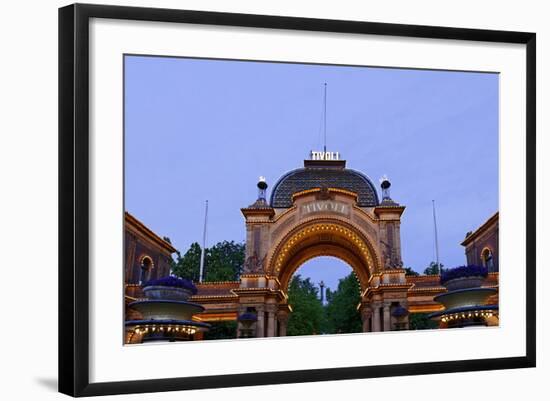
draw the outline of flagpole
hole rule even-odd
[[[324,83],[324,151],[326,154],[326,138],[327,124],[326,119],[327,121],[327,83]]]
[[[201,251],[200,265],[199,278],[199,282],[202,282],[203,280],[204,263],[205,257],[206,244],[207,230],[208,205],[208,200],[206,200],[205,209],[204,229],[203,230],[203,239]]]
[[[434,225],[435,248],[436,255],[437,273],[440,274],[440,270],[439,253],[438,236],[437,223],[435,205],[435,200],[432,200],[433,217]]]

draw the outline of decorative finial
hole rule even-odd
[[[382,189],[383,201],[386,200],[391,200],[389,189],[391,187],[391,183],[388,177],[384,174],[379,180]]]
[[[264,176],[260,176],[257,184],[258,190],[258,200],[262,200],[265,201],[266,199],[266,190],[268,186],[266,179]]]

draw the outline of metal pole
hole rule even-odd
[[[203,280],[204,263],[206,246],[207,228],[208,205],[208,200],[206,200],[205,211],[205,216],[203,234],[203,239],[201,252],[200,265],[199,278],[199,282],[202,282]]]
[[[440,273],[439,253],[438,236],[437,224],[436,215],[435,204],[435,200],[432,200],[433,213],[434,227],[435,247],[436,256],[437,272]]]
[[[326,124],[327,116],[327,83],[324,83],[324,151],[326,155],[326,140],[327,122]]]

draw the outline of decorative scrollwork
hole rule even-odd
[[[264,257],[260,259],[254,251],[254,254],[248,257],[245,262],[244,267],[244,272],[247,273],[251,273],[253,274],[260,273],[264,272],[264,265],[266,257],[264,254]]]

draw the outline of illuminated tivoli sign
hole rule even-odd
[[[316,201],[308,203],[301,206],[302,214],[306,214],[318,212],[333,212],[343,214],[348,214],[348,205],[344,203],[332,201]]]
[[[340,160],[340,157],[339,152],[321,151],[311,151],[311,160],[321,160],[335,161]]]

